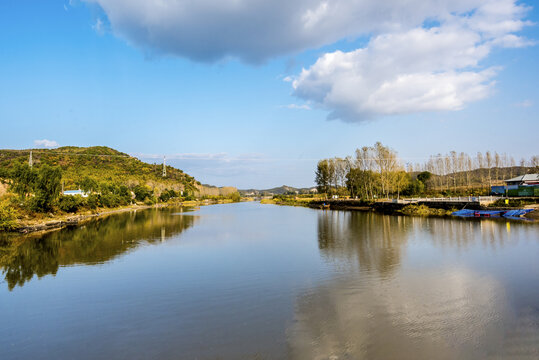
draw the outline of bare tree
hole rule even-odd
[[[501,160],[500,155],[496,152],[495,151],[494,160],[494,165],[496,169],[495,168],[496,180],[497,182],[499,179],[499,170],[501,166]]]
[[[435,164],[436,168],[436,172],[439,177],[439,185],[440,189],[443,187],[444,163],[442,155],[439,152],[437,156],[436,155],[436,160]]]
[[[539,155],[535,155],[531,157],[530,162],[530,166],[532,167],[534,172],[539,172]]]
[[[470,180],[471,172],[473,169],[473,165],[472,158],[468,155],[466,155],[466,168],[467,186],[470,187]]]
[[[456,180],[458,169],[458,157],[456,151],[452,151],[450,152],[450,156],[451,164],[450,171],[452,174],[453,186],[455,191],[456,191],[457,183],[456,185],[457,178]]]
[[[490,151],[488,151],[485,153],[485,157],[488,171],[488,177],[489,189],[491,185],[491,170],[493,162],[492,161],[492,157]]]
[[[378,167],[380,174],[381,180],[382,192],[385,193],[386,197],[389,197],[389,193],[392,189],[393,181],[393,172],[395,171],[398,164],[396,153],[391,149],[382,145],[379,141],[374,146],[375,161]]]

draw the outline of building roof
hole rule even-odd
[[[518,176],[511,179],[505,180],[505,182],[518,182],[535,181],[539,181],[539,174],[526,174],[524,175]]]
[[[78,194],[82,194],[85,193],[81,190],[66,190],[62,193],[65,195]]]

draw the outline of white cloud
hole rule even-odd
[[[134,45],[160,53],[170,54],[200,61],[213,61],[229,57],[237,57],[249,62],[260,62],[272,57],[320,47],[345,38],[353,38],[367,34],[402,31],[422,25],[426,19],[442,19],[454,13],[466,13],[479,7],[486,0],[438,0],[434,1],[414,0],[335,0],[331,1],[323,0],[220,0],[86,0],[87,3],[97,4],[107,16],[114,33]],[[519,25],[511,23],[503,26],[508,27]],[[496,0],[487,0],[489,4]]]
[[[103,35],[105,30],[104,26],[104,22],[99,18],[97,18],[95,24],[91,26],[93,30],[100,35]]]
[[[366,36],[371,39],[366,47],[348,52],[338,51],[321,56],[315,64],[295,76],[293,82],[294,94],[314,106],[325,108],[330,112],[330,118],[340,118],[347,121],[361,121],[374,116],[430,111],[459,110],[471,102],[485,98],[491,93],[497,68],[482,68],[481,63],[489,54],[493,47],[522,47],[534,43],[515,34],[531,23],[524,18],[530,8],[516,0],[384,0],[272,0],[196,0],[85,0],[102,8],[112,32],[130,43],[147,51],[209,62],[229,58],[236,58],[253,63],[262,62],[270,58],[317,48],[343,40]],[[94,28],[99,32],[104,26],[99,19]]]
[[[56,141],[44,139],[40,140],[34,140],[34,146],[38,147],[51,148],[58,147],[59,145]]]
[[[168,160],[187,160],[204,161],[202,160],[211,161],[225,162],[240,161],[264,161],[265,157],[260,154],[242,154],[235,157],[230,155],[227,153],[220,152],[222,153],[182,153],[163,155],[155,154],[151,154],[135,153],[130,155],[138,158],[147,160],[151,159],[162,160],[164,156],[168,162]]]
[[[460,110],[468,103],[483,99],[491,93],[498,68],[482,68],[480,62],[487,57],[494,46],[509,47],[529,46],[529,41],[507,32],[520,30],[526,23],[513,17],[523,15],[524,11],[511,0],[495,0],[485,3],[486,10],[479,7],[473,15],[449,15],[438,26],[429,28],[418,27],[405,31],[392,32],[374,36],[364,48],[348,52],[337,51],[323,55],[309,69],[303,69],[293,82],[294,94],[304,100],[313,102],[330,111],[329,118],[353,122],[359,122],[380,115],[389,115],[431,111],[448,111]],[[489,26],[489,13],[494,13],[492,21],[499,21],[507,25]]]
[[[311,108],[309,105],[305,104],[290,104],[283,106],[284,108],[296,110],[311,110]]]
[[[526,100],[513,104],[517,107],[520,107],[525,108],[533,106],[533,102],[530,100]]]

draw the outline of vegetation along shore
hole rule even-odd
[[[109,147],[63,147],[52,150],[37,149],[27,150],[0,150],[0,231],[21,231],[26,232],[46,230],[77,224],[91,218],[117,212],[158,206],[193,206],[214,203],[239,201],[241,197],[236,188],[230,187],[219,188],[201,184],[191,176],[176,168],[159,164],[149,164]]]
[[[328,209],[374,211],[397,214],[427,216],[446,216],[463,208],[479,210],[500,210],[520,208],[538,208],[539,196],[535,195],[539,189],[539,184],[534,183],[521,187],[524,194],[530,196],[521,196],[518,185],[506,186],[515,182],[506,180],[522,174],[537,174],[539,170],[539,157],[535,155],[527,159],[521,159],[518,165],[513,157],[495,152],[477,153],[474,157],[453,151],[448,154],[431,156],[425,163],[404,163],[398,156],[396,151],[378,142],[371,147],[367,146],[357,149],[354,156],[319,160],[315,172],[316,194],[302,194],[297,191],[265,197],[262,202],[282,205],[305,206]],[[491,197],[494,188],[498,191],[502,188],[502,196]],[[533,211],[525,216],[536,219],[538,211]]]

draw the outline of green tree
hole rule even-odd
[[[400,193],[408,187],[410,183],[410,176],[406,171],[400,170],[402,171],[397,171],[394,175],[394,179],[395,185],[397,189],[397,198],[401,197],[400,196]]]
[[[349,191],[352,197],[361,196],[361,193],[363,182],[364,171],[357,168],[351,168],[346,176],[346,184]]]
[[[60,193],[62,173],[59,167],[51,167],[45,164],[40,167],[35,184],[35,197],[33,206],[35,210],[42,211],[47,211],[51,209],[53,203],[58,197]]]
[[[241,198],[241,196],[239,192],[235,192],[231,194],[230,197],[233,202],[240,202]]]
[[[11,191],[19,195],[22,200],[28,195],[33,192],[38,176],[37,171],[29,166],[27,163],[16,163],[11,173],[12,184],[11,185]]]
[[[412,181],[411,181],[407,188],[403,192],[403,194],[408,195],[419,195],[423,194],[425,190],[425,186],[423,182],[417,179],[416,179]]]
[[[88,177],[84,177],[78,184],[81,190],[82,190],[87,193],[91,193],[97,191],[99,188],[97,181],[92,178]]]
[[[141,201],[143,201],[148,198],[152,197],[152,193],[150,189],[148,187],[141,185],[137,185],[133,190],[133,191],[135,194],[136,200]]]
[[[329,160],[325,159],[318,162],[316,171],[315,176],[315,181],[317,185],[318,192],[326,194],[329,192],[331,184],[332,177]]]
[[[417,180],[421,181],[423,184],[427,184],[427,181],[432,177],[432,173],[431,173],[428,171],[423,171],[417,175]]]

